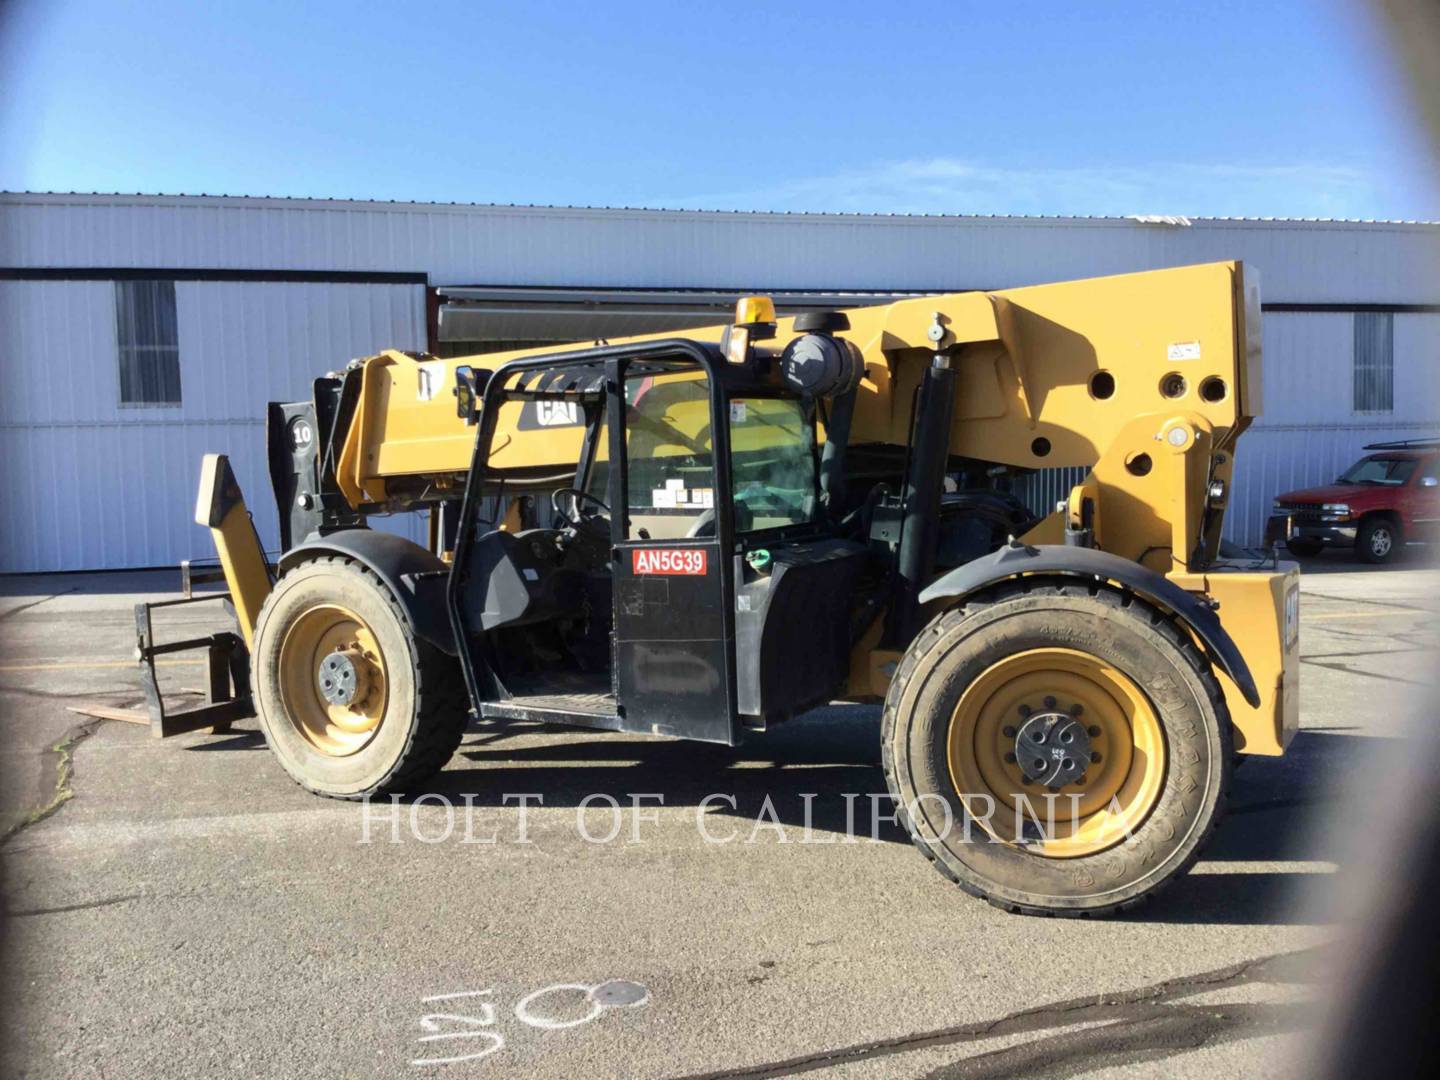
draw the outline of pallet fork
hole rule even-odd
[[[145,699],[145,714],[153,737],[162,738],[207,728],[216,734],[228,731],[233,721],[255,715],[250,694],[249,651],[242,637],[226,630],[205,637],[160,643],[155,640],[152,613],[159,609],[220,600],[233,616],[234,610],[230,592],[194,594],[193,585],[223,579],[223,570],[196,571],[187,560],[181,564],[183,596],[178,599],[135,604],[136,656],[141,668],[141,681]],[[204,648],[205,654],[204,704],[176,711],[168,711],[158,683],[155,657]]]
[[[220,557],[218,567],[195,568],[188,560],[181,563],[182,597],[135,604],[136,658],[140,668],[145,707],[126,709],[95,705],[71,709],[82,715],[147,725],[156,739],[204,729],[223,734],[234,721],[255,715],[250,690],[250,643],[257,614],[272,585],[272,574],[226,455],[206,455],[203,464],[195,521],[210,528]],[[214,601],[222,602],[241,632],[220,631],[204,637],[167,642],[156,642],[153,615],[156,610]],[[205,679],[202,704],[177,710],[167,708],[158,683],[156,657],[200,649],[205,649]],[[196,594],[194,586],[215,581],[227,581],[230,591]]]

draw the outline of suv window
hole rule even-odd
[[[1400,486],[1406,483],[1414,473],[1419,463],[1415,458],[1371,457],[1360,460],[1337,479],[1337,483],[1389,486]]]

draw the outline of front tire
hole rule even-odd
[[[889,786],[913,840],[940,872],[973,894],[1011,911],[1048,915],[1106,915],[1138,906],[1192,865],[1223,813],[1232,765],[1231,725],[1221,689],[1193,642],[1171,619],[1131,595],[1089,584],[1012,582],[938,616],[911,644],[890,687],[883,715],[883,759]],[[1083,775],[1033,771],[1072,748],[1090,751]],[[1028,743],[1038,733],[1056,735],[1053,744]]]
[[[1363,520],[1357,533],[1355,548],[1356,554],[1362,561],[1376,565],[1387,564],[1396,558],[1402,545],[1402,539],[1398,525],[1390,518],[1377,516]]]
[[[398,602],[378,577],[357,562],[338,556],[309,561],[282,577],[260,611],[254,637],[251,691],[262,731],[272,752],[295,781],[313,792],[331,797],[356,799],[380,793],[409,791],[442,768],[458,746],[468,721],[457,660],[415,636]]]

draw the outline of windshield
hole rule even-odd
[[[1414,458],[1371,457],[1359,461],[1338,478],[1337,483],[1394,486],[1401,486],[1409,479],[1416,469],[1418,462]]]
[[[812,522],[818,509],[814,427],[812,418],[799,400],[788,398],[753,398],[731,398],[729,409],[732,478],[736,532],[750,532]]]

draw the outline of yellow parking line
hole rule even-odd
[[[80,661],[60,661],[30,664],[22,664],[0,665],[0,672],[13,672],[59,670],[94,670],[116,668],[132,668],[139,665],[134,660],[98,661],[78,660]],[[197,660],[159,660],[155,662],[157,667],[190,666],[202,665],[207,661]]]

